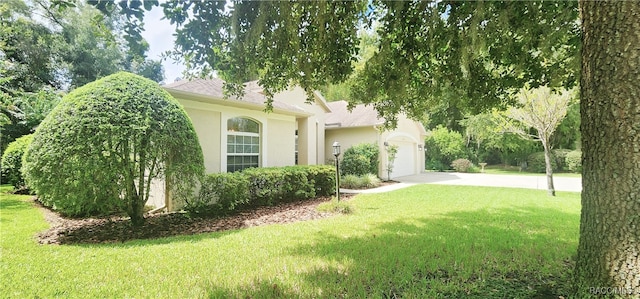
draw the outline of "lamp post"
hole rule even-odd
[[[339,160],[338,158],[341,153],[340,146],[340,145],[336,140],[333,144],[333,154],[335,158],[336,170],[336,197],[338,202],[340,199],[340,181],[339,164]]]

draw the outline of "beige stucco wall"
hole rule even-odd
[[[334,158],[332,154],[333,151],[332,146],[335,141],[340,142],[341,150],[343,152],[354,145],[362,143],[373,143],[380,144],[380,136],[378,131],[372,126],[370,127],[362,127],[342,128],[328,129],[325,133],[325,152],[327,153],[325,163],[332,163]]]
[[[197,108],[185,108],[185,109],[193,124],[196,132],[203,152],[204,158],[205,169],[207,173],[216,173],[221,171],[221,112],[201,109]]]
[[[258,110],[253,110],[206,103],[182,99],[178,99],[184,106],[196,129],[203,151],[207,173],[226,172],[227,140],[227,119],[241,117],[252,119],[260,124],[261,144],[260,167],[293,165],[295,161],[295,134],[296,120],[295,116],[286,115],[275,113],[268,113]]]
[[[312,114],[311,116],[300,118],[297,121],[297,128],[299,137],[298,141],[299,155],[299,164],[308,165],[323,164],[326,159],[325,146],[325,115],[330,110],[323,104],[324,99],[315,98],[313,103],[306,103],[307,95],[301,87],[298,86],[274,95],[274,100],[299,107]]]
[[[284,166],[294,165],[295,161],[295,119],[269,119],[267,123],[268,128],[263,136],[266,135],[266,139],[263,144],[268,144],[267,149],[263,155],[263,167]]]

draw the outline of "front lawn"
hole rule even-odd
[[[255,227],[240,230],[102,245],[38,245],[33,235],[48,228],[42,213],[28,201],[29,197],[3,194],[0,203],[0,289],[5,297],[134,298],[216,298],[239,297],[264,298],[280,297],[423,298],[525,298],[565,294],[578,239],[580,202],[578,193],[558,192],[558,197],[548,197],[545,191],[505,188],[490,188],[455,186],[420,185],[390,193],[359,195],[350,200],[355,212],[314,221]]]

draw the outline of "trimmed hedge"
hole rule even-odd
[[[245,205],[249,202],[249,181],[247,177],[241,173],[216,173],[208,175],[203,179],[199,194],[199,201],[188,203],[188,209],[191,213],[200,215],[217,214],[223,214],[234,210],[238,207]]]
[[[241,172],[208,174],[200,189],[199,197],[196,201],[188,202],[184,209],[195,215],[213,215],[224,214],[242,208],[274,205],[284,202],[314,198],[318,196],[329,196],[335,192],[335,168],[325,165],[314,165],[310,166],[295,166],[260,168],[250,168]]]
[[[25,135],[17,139],[9,144],[2,156],[1,163],[1,168],[3,181],[12,185],[17,189],[26,187],[21,168],[22,168],[22,162],[24,154],[33,139],[33,133],[28,135]]]

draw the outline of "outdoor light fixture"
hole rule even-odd
[[[340,179],[339,164],[339,160],[338,158],[341,153],[340,144],[336,141],[332,144],[333,150],[333,155],[335,156],[336,172],[336,198],[338,202],[340,199],[340,192],[339,187],[340,189]]]
[[[418,144],[418,150],[421,151],[423,150],[423,145],[422,144]]]
[[[340,144],[336,141],[335,141],[332,146],[333,146],[333,155],[337,158],[341,153],[341,149]]]

